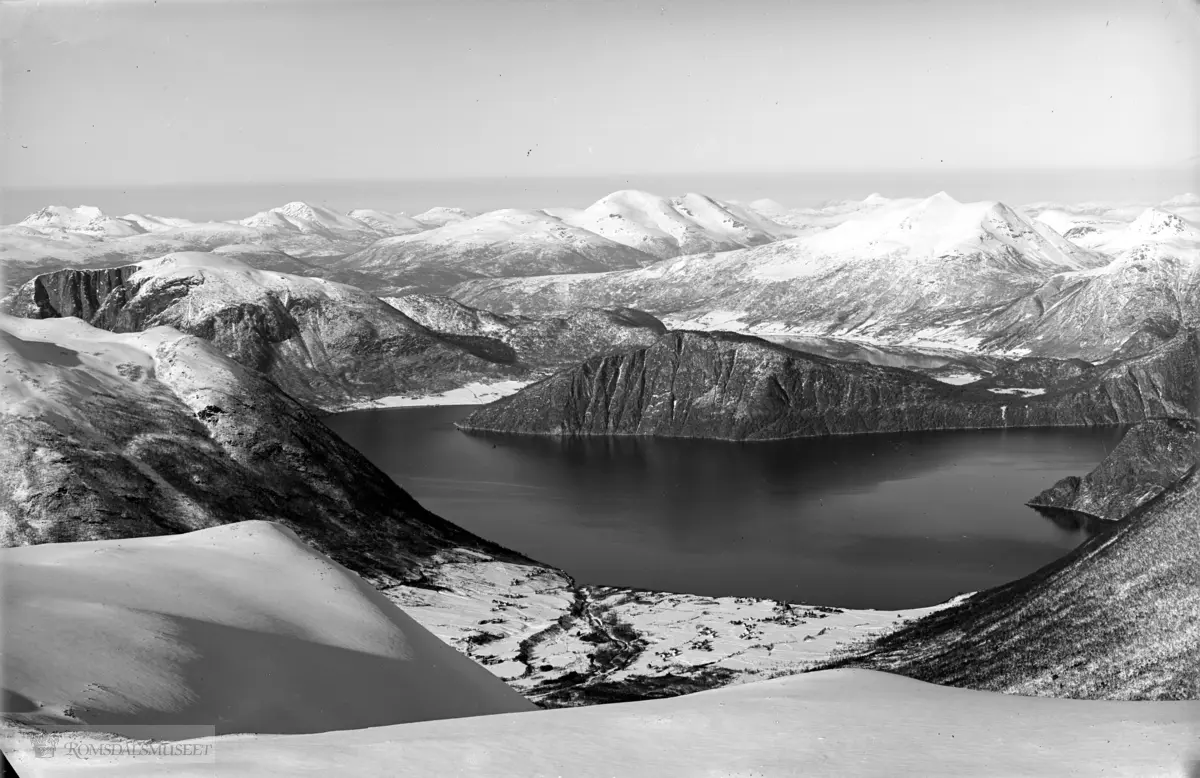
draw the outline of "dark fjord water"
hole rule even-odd
[[[693,593],[777,598],[814,604],[892,609],[937,603],[962,592],[982,589],[1016,579],[1059,557],[1086,538],[1084,530],[1059,526],[1022,503],[1063,476],[1088,472],[1121,439],[1121,427],[886,434],[756,443],[653,439],[576,439],[464,434],[452,426],[470,407],[363,410],[328,417],[326,423],[434,512],[478,534],[563,569],[580,582]]]

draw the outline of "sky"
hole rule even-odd
[[[1200,18],[1195,0],[687,0],[558,0],[463,0],[196,2],[177,0],[71,3],[45,1],[2,4],[3,182],[10,188],[66,189],[355,181],[575,178],[678,179],[703,175],[771,175],[817,171],[860,175],[905,170],[950,180],[966,171],[1195,170],[1200,137]]]

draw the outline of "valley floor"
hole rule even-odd
[[[608,587],[577,587],[564,573],[497,561],[459,550],[436,568],[425,589],[401,584],[384,590],[384,594],[425,628],[482,664],[531,699],[547,708],[662,697],[801,672],[830,661],[851,642],[889,630],[960,600],[924,608],[896,611],[854,610],[745,598],[719,598]]]

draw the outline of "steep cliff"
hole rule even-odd
[[[458,547],[522,564],[530,561],[432,515],[310,412],[263,376],[221,355],[209,342],[163,327],[136,334],[116,334],[93,328],[75,319],[31,320],[0,316],[0,546],[173,534],[246,520],[278,521],[349,568],[375,580],[421,581],[433,556]]]
[[[36,277],[21,289],[12,308],[16,314],[36,318],[75,316],[101,328],[117,332],[134,332],[165,324],[213,342],[222,352],[247,366],[263,372],[285,391],[316,408],[335,408],[354,401],[399,394],[434,393],[456,388],[470,381],[523,376],[511,347],[486,338],[460,342],[440,337],[385,303],[355,288],[311,278],[257,270],[227,255],[190,252],[119,268],[95,270],[65,270]]]
[[[638,346],[648,346],[666,332],[666,328],[657,318],[641,311],[625,308],[606,309],[584,308],[569,311],[560,315],[520,316],[498,314],[464,305],[448,297],[416,294],[385,298],[386,302],[437,334],[449,338],[492,338],[511,346],[520,361],[536,367],[558,367],[578,362],[593,356]]]
[[[38,318],[61,317],[76,317],[107,329],[112,327],[106,320],[108,311],[116,309],[128,302],[127,281],[140,269],[136,264],[121,267],[84,270],[65,270],[36,277],[18,293],[17,306],[24,306],[23,313]]]
[[[1090,539],[1065,557],[1016,582],[972,596],[963,603],[930,615],[858,648],[836,665],[880,669],[939,684],[1025,695],[1098,699],[1200,699],[1200,482],[1193,472],[1123,521]]]
[[[838,361],[796,351],[751,337],[727,333],[670,332],[648,347],[591,359],[474,412],[459,424],[465,430],[564,435],[647,435],[744,440],[910,430],[1112,424],[1162,417],[1192,418],[1196,402],[1197,336],[1189,331],[1147,356],[1103,366],[1066,365],[1057,369],[1011,370],[1008,375],[1041,375],[1058,379],[1039,386],[947,385],[904,369]]]
[[[1195,420],[1169,419],[1155,419],[1132,426],[1121,441],[1097,467],[1083,477],[1071,476],[1063,479],[1030,500],[1027,504],[1038,509],[1076,512],[1085,516],[1114,521],[1123,519],[1139,507],[1168,489],[1186,475],[1197,463],[1197,445],[1200,441]]]

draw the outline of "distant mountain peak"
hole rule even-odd
[[[297,230],[306,234],[316,234],[331,238],[346,237],[364,233],[371,234],[376,231],[371,226],[350,216],[344,215],[325,207],[302,201],[293,201],[261,212],[239,222],[243,225],[266,229]]]
[[[1168,208],[1200,206],[1200,195],[1193,193],[1184,193],[1171,198],[1161,203],[1162,207]]]
[[[749,208],[769,214],[773,212],[776,213],[787,212],[788,207],[773,199],[767,198],[752,200],[748,205]]]
[[[21,221],[20,225],[37,229],[56,229],[99,236],[116,237],[139,234],[146,230],[134,222],[108,215],[96,206],[82,205],[73,207],[67,206],[51,205],[43,208]]]
[[[428,226],[402,212],[389,212],[363,208],[350,210],[347,214],[348,217],[364,224],[381,233],[400,234],[424,230]]]
[[[960,206],[964,204],[957,200],[944,190],[943,190],[936,193],[925,200],[922,204],[929,205],[939,205]]]
[[[666,198],[643,190],[633,189],[625,189],[613,192],[603,197],[591,206],[588,210],[614,207],[639,212],[647,212],[660,209],[670,209],[670,201]]]
[[[639,189],[625,189],[610,193],[580,212],[561,212],[565,222],[660,258],[702,253],[728,251],[771,242],[788,234],[788,228],[774,222],[767,216],[705,194],[693,192],[669,198]]]
[[[82,205],[73,207],[52,205],[44,207],[22,220],[21,224],[53,224],[70,220],[84,222],[97,220],[105,218],[106,214],[99,208],[94,206]]]
[[[906,257],[914,261],[932,257],[972,256],[976,255],[993,257],[997,267],[1020,273],[1081,269],[1092,262],[1092,258],[1081,249],[1048,229],[1040,229],[1007,205],[998,201],[960,202],[943,191],[920,201],[898,200],[886,206],[865,210],[829,229],[803,238],[802,244],[818,256],[867,257]]]
[[[958,201],[944,191],[909,205],[901,201],[897,209],[887,208],[870,212],[880,214],[885,223],[889,218],[888,214],[903,214],[897,227],[907,231],[918,230],[946,236],[957,235],[967,231],[974,233],[995,208],[996,203],[991,201],[965,204]]]
[[[312,220],[318,218],[320,213],[317,207],[303,201],[291,201],[282,206],[270,209],[283,215]]]
[[[455,207],[436,206],[411,217],[418,222],[432,226],[443,226],[449,223],[463,221],[480,215],[479,213]]]
[[[284,214],[276,209],[269,209],[240,220],[236,223],[243,225],[263,229],[281,229],[289,231],[298,231],[298,226]]]
[[[690,192],[678,197],[672,199],[672,202],[683,204],[697,201],[705,203],[712,206],[723,207],[720,203],[710,196],[702,193]]]
[[[1187,223],[1184,219],[1177,215],[1160,209],[1151,207],[1142,212],[1130,225],[1130,231],[1140,234],[1151,236],[1163,236],[1200,237],[1200,230]]]

